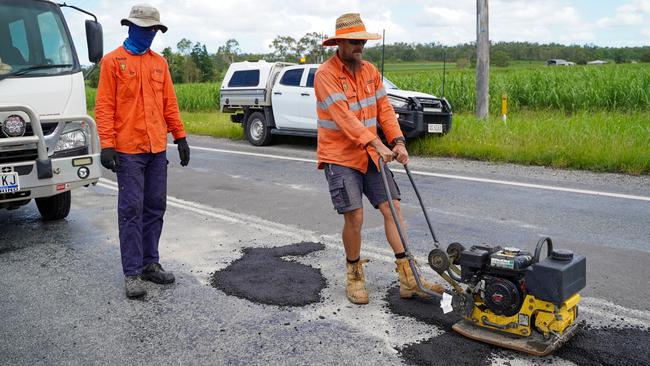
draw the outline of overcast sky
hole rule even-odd
[[[229,38],[237,39],[243,52],[269,52],[269,43],[278,35],[288,35],[298,38],[310,31],[323,32],[330,35],[334,33],[335,19],[341,14],[348,12],[360,12],[368,30],[380,33],[382,29],[386,29],[386,42],[412,42],[421,43],[434,42],[449,45],[474,41],[476,37],[476,0],[444,0],[376,1],[342,0],[312,1],[240,0],[225,1],[177,0],[148,0],[161,11],[161,21],[170,28],[167,33],[157,35],[152,47],[157,52],[168,46],[174,48],[180,39],[185,38],[205,44],[209,52],[213,52]],[[650,0],[575,0],[489,0],[490,36],[491,41],[518,41],[623,47],[650,45]],[[104,0],[67,0],[68,4],[79,6],[96,14],[104,29],[104,47],[106,53],[122,43],[127,33],[127,28],[120,26],[120,20],[127,16],[132,5],[144,1]],[[82,14],[68,8],[64,13],[67,17],[82,63],[88,64]]]

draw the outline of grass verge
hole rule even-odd
[[[482,122],[477,122],[473,114],[463,113],[454,115],[452,131],[444,136],[426,136],[408,141],[409,152],[414,155],[458,157],[481,160],[579,169],[603,172],[616,172],[637,175],[650,173],[650,112],[634,112],[619,114],[604,112],[567,114],[560,112],[538,111],[520,111],[509,116],[506,124],[497,116]],[[229,115],[216,112],[197,113],[193,112],[182,112],[182,118],[189,133],[236,139],[244,139],[241,126],[230,121]]]
[[[244,139],[244,134],[241,125],[231,122],[229,114],[225,114],[218,112],[181,112],[181,117],[184,123],[187,132],[191,134],[205,135],[209,136],[236,139]]]
[[[617,172],[636,175],[650,173],[650,113],[644,112],[618,114],[603,112],[566,114],[559,112],[523,111],[509,116],[507,123],[503,123],[498,116],[479,123],[472,114],[455,114],[452,132],[445,136],[426,136],[412,141],[409,145],[410,153],[422,155],[458,157],[490,161],[511,162],[521,164],[580,169],[604,172]]]

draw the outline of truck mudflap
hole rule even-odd
[[[100,152],[99,140],[95,121],[90,116],[67,116],[40,120],[38,115],[31,107],[24,105],[12,105],[0,104],[0,112],[22,112],[28,116],[33,136],[26,136],[6,137],[4,132],[0,139],[0,203],[25,200],[34,198],[47,197],[79,187],[96,183],[101,175]],[[79,155],[56,158],[49,156],[41,123],[51,123],[54,122],[83,122],[87,124],[88,137],[89,141],[87,153]],[[3,155],[5,151],[17,152],[26,151],[20,158],[3,161]]]

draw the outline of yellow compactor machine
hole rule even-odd
[[[451,284],[453,289],[452,308],[464,318],[452,328],[468,338],[540,356],[548,355],[558,348],[578,331],[585,322],[577,322],[580,297],[579,293],[586,285],[586,257],[567,250],[553,250],[551,238],[543,238],[538,242],[534,255],[516,248],[485,245],[474,246],[467,250],[457,243],[451,243],[446,252],[435,248],[429,255],[429,265]],[[545,243],[547,247],[547,257],[539,259]]]
[[[451,285],[452,290],[442,295],[429,290],[422,285],[416,263],[409,251],[406,238],[399,223],[388,185],[384,162],[380,157],[379,165],[391,212],[420,290],[434,297],[441,298],[441,305],[461,315],[463,319],[452,327],[455,331],[471,339],[539,356],[549,355],[572,337],[585,323],[578,320],[579,291],[586,286],[586,257],[567,250],[554,250],[552,240],[546,237],[539,240],[533,254],[516,248],[487,245],[475,245],[468,249],[457,243],[450,244],[445,251],[441,249],[418,190],[408,166],[403,165],[421,206],[434,242],[434,249],[429,253],[428,264]],[[544,246],[546,246],[546,257],[541,257]]]

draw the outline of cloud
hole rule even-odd
[[[643,25],[646,21],[646,15],[650,14],[650,0],[635,0],[624,4],[616,8],[616,14],[612,17],[606,17],[599,19],[596,23],[597,26],[601,28],[607,28],[625,26],[632,26]]]
[[[270,51],[269,44],[278,35],[287,35],[298,38],[308,32],[315,31],[333,35],[336,17],[346,12],[360,12],[369,31],[379,32],[386,29],[386,42],[428,43],[433,42],[451,45],[476,41],[476,0],[411,0],[407,3],[384,0],[375,0],[370,7],[368,1],[356,0],[332,0],[317,2],[307,2],[303,0],[250,0],[228,1],[180,0],[145,0],[158,7],[163,21],[169,28],[169,32],[156,36],[152,48],[159,52],[165,47],[174,47],[183,38],[205,44],[209,52],[214,52],[229,39],[234,38],[239,42],[241,51],[260,53]],[[571,0],[489,0],[490,35],[491,41],[524,41],[542,43],[584,44],[591,43],[614,45],[647,43],[647,38],[641,38],[642,29],[650,17],[650,0],[614,0],[612,7],[619,5],[610,16],[598,19]],[[120,19],[127,16],[133,1],[115,0],[68,0],[72,4],[85,8],[97,14],[104,29],[104,45],[107,52],[120,45],[126,36],[127,29],[119,24]],[[65,10],[82,62],[87,63],[83,20],[88,17],[73,10]],[[616,29],[625,24],[629,27],[617,34]]]
[[[573,7],[560,0],[540,0],[536,1],[528,0],[517,1],[501,0],[494,0],[489,3],[490,40],[495,41],[524,41],[546,43],[550,42],[567,43],[578,43],[592,40],[596,37],[591,31],[587,20],[582,18],[578,11]],[[424,18],[414,23],[426,32],[439,35],[441,44],[454,44],[474,41],[476,37],[476,1],[470,0],[460,0],[446,6],[442,5],[430,5],[426,7]]]
[[[148,0],[160,10],[162,22],[169,27],[169,31],[162,35],[158,35],[154,41],[152,48],[159,51],[168,46],[174,48],[180,39],[185,38],[205,44],[210,52],[214,52],[230,38],[238,39],[243,50],[249,52],[268,52],[270,41],[278,35],[287,35],[298,38],[309,32],[315,31],[333,35],[336,17],[346,12],[361,12],[368,28],[377,29],[390,26],[394,34],[405,35],[407,31],[391,20],[390,9],[391,1],[379,1],[368,7],[366,2],[359,0],[329,0],[325,2],[309,2],[294,0],[285,1],[275,0],[264,1],[248,0],[211,2],[200,0]],[[107,51],[121,44],[126,35],[126,28],[119,25],[120,19],[127,16],[132,2],[120,0],[102,0],[93,4],[88,1],[70,1],[75,5],[85,5],[99,15],[99,19],[104,28],[105,47]],[[74,15],[72,20],[68,20],[77,40],[82,39],[78,34],[83,34],[83,15]]]

